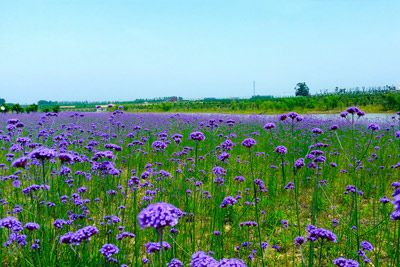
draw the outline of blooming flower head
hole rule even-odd
[[[225,197],[220,206],[222,208],[224,208],[228,206],[232,206],[237,202],[236,198],[235,198],[231,196],[227,196],[229,197]]]
[[[119,248],[115,245],[111,244],[104,244],[100,250],[99,250],[105,257],[109,258],[113,255],[118,253],[119,252]]]
[[[284,146],[278,146],[275,148],[275,152],[281,155],[287,154],[287,148]]]
[[[29,222],[25,224],[24,228],[31,231],[34,230],[38,230],[40,228],[39,224],[33,222]]]
[[[166,149],[167,145],[165,142],[161,141],[154,141],[152,144],[152,148],[156,151],[164,151]]]
[[[196,132],[192,132],[190,135],[190,139],[197,141],[201,141],[205,140],[205,136],[202,132],[198,131],[194,131]]]
[[[359,263],[356,261],[351,259],[347,259],[342,257],[339,257],[333,261],[333,264],[340,267],[359,267]]]
[[[274,123],[270,122],[271,123],[267,123],[264,125],[264,129],[269,130],[275,128],[276,126]]]
[[[298,236],[294,239],[294,243],[296,246],[300,246],[303,245],[306,241],[306,239],[302,236]]]
[[[22,157],[21,157],[13,161],[12,166],[12,167],[19,168],[24,168],[26,167],[28,163],[28,158],[24,156]]]
[[[10,216],[11,217],[7,217],[0,219],[0,228],[7,228],[15,232],[19,232],[23,230],[23,229],[22,225],[20,221],[14,217]]]
[[[138,216],[139,225],[143,228],[150,227],[157,228],[162,228],[166,226],[174,226],[178,223],[179,219],[183,214],[181,210],[170,204],[163,202],[159,202],[161,203],[151,204],[141,211]]]
[[[217,261],[213,258],[202,251],[195,252],[192,256],[190,264],[190,267],[202,267],[215,266],[217,263]]]
[[[231,259],[222,259],[215,265],[212,266],[219,267],[246,267],[246,265],[242,260],[233,258]]]
[[[171,247],[168,242],[164,241],[163,241],[161,245],[160,242],[149,242],[145,244],[145,247],[148,254],[150,254],[161,251],[161,249],[168,250],[171,248]]]
[[[351,107],[348,107],[346,110],[347,113],[351,114],[355,114],[360,111],[358,108],[359,107],[354,107],[355,106]]]
[[[49,160],[55,157],[56,156],[56,152],[54,149],[44,148],[46,147],[41,147],[34,150],[29,154],[30,158],[34,159],[45,160]]]
[[[294,164],[295,168],[298,169],[304,166],[305,165],[304,160],[303,158],[300,158],[296,160]]]
[[[307,228],[308,235],[307,239],[311,241],[315,241],[319,239],[330,241],[336,243],[337,241],[336,235],[332,232],[326,229],[322,228],[318,228],[312,225],[309,225]]]
[[[256,140],[255,140],[252,138],[245,138],[247,139],[243,140],[242,145],[245,147],[250,148],[255,145],[256,145]]]
[[[313,133],[318,135],[319,134],[323,134],[323,130],[319,128],[313,128],[312,131]]]
[[[368,125],[368,129],[372,131],[378,131],[380,129],[379,125],[375,123],[372,123]]]
[[[184,266],[182,262],[179,260],[175,258],[171,260],[167,265],[167,267],[180,267]]]
[[[374,248],[371,243],[368,243],[370,242],[363,240],[365,241],[362,241],[360,245],[363,250],[366,251],[372,251]]]

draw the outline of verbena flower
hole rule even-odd
[[[138,218],[139,224],[141,228],[151,227],[156,228],[162,228],[168,226],[174,226],[178,223],[179,219],[183,214],[181,210],[170,204],[163,202],[159,202],[161,203],[151,204],[139,213]]]
[[[196,131],[194,133],[193,131],[190,135],[190,139],[197,141],[201,141],[205,140],[205,136],[202,132]]]
[[[119,252],[119,248],[116,245],[112,244],[104,244],[100,250],[99,250],[101,254],[102,254],[106,257],[109,258],[113,255],[118,253]]]
[[[356,261],[351,259],[347,259],[342,257],[339,257],[333,261],[333,264],[340,267],[359,267],[359,263]]]
[[[191,267],[215,267],[217,263],[217,261],[212,257],[208,255],[202,251],[195,252],[192,256],[190,264]]]
[[[237,202],[236,198],[232,197],[233,196],[228,196],[227,198],[226,196],[220,205],[221,208],[224,208],[228,206],[232,206]]]
[[[242,146],[249,148],[250,148],[255,145],[256,145],[256,140],[252,138],[246,138],[246,139],[242,141]]]

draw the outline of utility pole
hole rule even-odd
[[[255,86],[255,82],[253,79],[253,96],[257,96],[256,95],[255,89],[256,91]]]

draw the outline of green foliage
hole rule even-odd
[[[24,111],[23,107],[19,104],[13,104],[11,107],[11,111],[18,113],[20,113]]]
[[[27,112],[28,113],[33,112],[37,112],[38,110],[38,105],[36,104],[32,104],[28,106],[25,108],[26,113]]]

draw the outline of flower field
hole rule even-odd
[[[102,113],[44,113],[0,115],[0,257],[3,266],[209,266],[400,266],[400,113],[371,122],[359,108],[351,107],[337,116],[322,118],[300,115],[294,112],[277,116],[253,116],[210,114],[128,114],[120,110]]]

